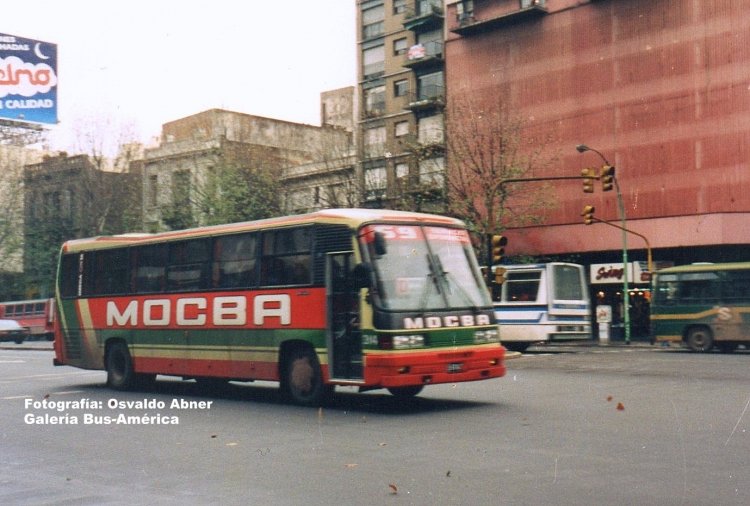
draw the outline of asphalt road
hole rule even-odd
[[[507,377],[483,382],[432,386],[411,402],[399,401],[383,392],[358,393],[341,388],[332,405],[317,410],[284,404],[273,384],[234,385],[224,392],[204,392],[195,384],[161,377],[153,391],[117,393],[104,387],[105,373],[51,366],[52,352],[6,345],[0,348],[0,504],[233,504],[314,505],[321,504],[507,505],[573,504],[750,505],[750,353],[700,355],[655,347],[564,347],[539,349],[509,362]],[[63,423],[52,424],[50,416],[58,416]]]

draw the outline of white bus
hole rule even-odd
[[[586,340],[592,338],[591,309],[584,266],[570,263],[552,262],[553,263],[495,266],[505,269],[505,280],[494,296],[495,315],[501,331],[501,341],[507,349],[515,351],[524,351],[533,343],[558,341]]]

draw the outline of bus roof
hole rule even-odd
[[[750,262],[733,262],[729,263],[697,263],[693,264],[670,267],[658,270],[655,274],[684,273],[735,270],[750,270]]]
[[[355,227],[370,222],[419,222],[459,227],[464,223],[457,219],[445,216],[394,210],[348,208],[350,209],[328,209],[310,213],[243,222],[209,226],[151,234],[145,233],[133,233],[68,240],[63,246],[63,252],[70,252],[94,249],[104,249],[119,246],[153,243],[207,236],[220,235],[266,228],[318,223],[343,224]]]
[[[501,267],[507,270],[541,269],[543,269],[549,266],[566,266],[583,267],[579,264],[577,264],[566,262],[549,262],[545,263],[519,264],[496,264],[492,267]]]

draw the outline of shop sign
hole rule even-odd
[[[590,280],[591,284],[605,284],[622,283],[624,280],[624,269],[622,263],[611,263],[607,264],[592,264],[590,267]],[[633,263],[628,263],[628,281],[635,281]]]

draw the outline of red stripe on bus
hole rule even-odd
[[[293,289],[232,292],[207,292],[183,294],[162,294],[158,295],[92,298],[88,300],[94,327],[98,329],[166,329],[189,328],[212,329],[280,329],[284,328],[313,329],[326,328],[326,296],[324,288],[291,288]]]

